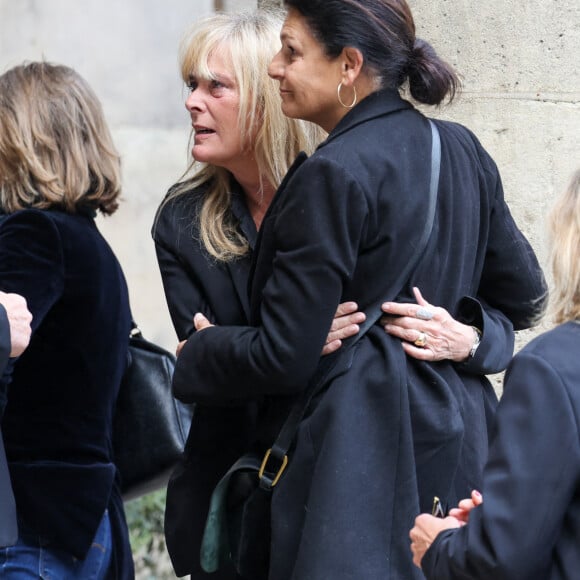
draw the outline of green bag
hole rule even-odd
[[[284,459],[279,470],[273,474],[264,470],[269,457],[269,453],[263,458],[254,453],[249,453],[238,459],[216,486],[212,495],[200,551],[200,565],[205,572],[213,573],[230,560],[239,574],[253,580],[265,580],[268,576],[270,547],[270,510],[272,489],[286,466],[286,459]]]

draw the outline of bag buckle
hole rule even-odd
[[[278,482],[288,463],[288,458],[286,454],[282,459],[282,463],[273,479],[271,480],[270,487],[274,487]],[[262,480],[268,460],[269,460],[272,450],[270,447],[266,452],[261,465],[258,475],[259,479]]]

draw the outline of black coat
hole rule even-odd
[[[127,529],[112,456],[112,420],[118,388],[127,362],[130,316],[126,283],[118,262],[90,215],[73,215],[57,210],[24,210],[3,217],[0,223],[0,289],[23,295],[33,316],[31,341],[24,353],[10,365],[1,386],[8,394],[2,427],[16,501],[19,524],[51,541],[51,545],[83,559],[90,546],[105,509],[109,510],[114,543],[115,577],[123,580],[134,576]]]
[[[199,232],[196,220],[205,192],[204,187],[192,190],[177,198],[165,200],[160,209],[152,232],[169,309],[179,340],[186,339],[194,331],[192,319],[197,310],[202,312],[217,324],[248,324],[248,303],[246,287],[250,262],[249,257],[229,263],[219,263],[209,256],[199,241]],[[250,447],[256,432],[256,414],[261,407],[255,403],[222,407],[198,405],[183,460],[172,475],[167,491],[165,519],[165,533],[167,546],[175,571],[179,576],[190,574],[195,578],[209,578],[199,567],[199,550],[211,492],[223,474],[236,459]],[[484,373],[498,372],[507,366],[513,350],[513,333],[510,321],[489,306],[482,308],[480,300],[464,297],[454,314],[462,321],[483,328],[483,336],[475,357],[457,366],[461,375],[480,375],[479,380],[485,385]],[[239,229],[253,248],[257,231],[238,189],[232,190],[232,210],[239,222]],[[236,577],[234,570],[220,570],[211,578],[232,579]],[[424,436],[428,451],[429,435]]]
[[[504,202],[497,169],[476,140],[464,127],[438,121],[442,142],[442,166],[434,234],[416,272],[402,292],[394,275],[409,258],[423,226],[430,173],[431,136],[427,120],[394,92],[372,94],[348,114],[309,160],[299,159],[280,188],[262,224],[250,292],[250,327],[218,326],[191,336],[177,361],[173,388],[180,398],[209,405],[222,405],[257,398],[282,402],[303,390],[318,366],[320,352],[339,301],[356,300],[362,309],[379,299],[410,299],[412,284],[420,287],[428,300],[456,313],[463,296],[478,296],[507,315],[517,329],[527,324],[534,300],[544,292],[543,277],[531,248],[517,229]],[[413,577],[407,534],[415,514],[437,494],[450,504],[478,481],[487,446],[487,410],[493,406],[493,392],[484,379],[448,361],[432,364],[406,360],[399,342],[375,326],[353,351],[343,348],[336,356],[336,367],[327,389],[301,426],[286,474],[274,491],[271,579],[368,578]],[[271,444],[279,423],[259,424],[264,446]]]
[[[578,578],[580,567],[580,427],[580,323],[569,322],[536,338],[515,356],[506,374],[504,393],[499,406],[482,488],[484,503],[471,512],[468,527],[439,534],[421,563],[428,579],[436,580],[460,579],[529,580],[573,580]]]

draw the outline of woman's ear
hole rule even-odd
[[[347,86],[354,84],[354,83],[360,74],[364,63],[364,58],[360,50],[354,47],[344,47],[341,55],[342,59],[342,68],[343,84]]]

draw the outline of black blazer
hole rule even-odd
[[[228,263],[219,263],[209,256],[200,242],[197,218],[206,191],[202,186],[176,198],[164,200],[158,212],[152,232],[168,306],[176,332],[180,340],[188,338],[194,331],[192,318],[199,310],[217,324],[247,325],[248,321],[247,283],[251,256]],[[261,405],[255,402],[222,407],[198,405],[183,460],[173,473],[167,489],[165,520],[166,543],[175,571],[179,576],[190,574],[195,578],[208,578],[199,568],[199,550],[211,492],[223,474],[238,457],[249,448],[256,433],[256,417]],[[463,374],[482,377],[485,373],[503,371],[507,365],[513,350],[513,333],[511,323],[502,313],[488,306],[482,307],[484,300],[465,297],[460,301],[455,314],[459,319],[484,329],[481,343],[475,357],[458,366]],[[234,185],[232,192],[232,211],[238,221],[239,229],[253,249],[257,233],[240,191]],[[221,570],[213,576],[217,579],[236,578],[234,570]]]
[[[127,288],[119,263],[89,214],[71,215],[62,211],[24,210],[2,217],[0,224],[0,289],[24,295],[33,316],[31,341],[27,349],[9,368],[10,372],[3,377],[2,388],[8,388],[8,399],[2,426],[17,507],[19,526],[48,539],[52,545],[80,558],[85,556],[105,510],[109,510],[113,532],[117,578],[132,578],[134,574],[127,530],[112,457],[111,435],[114,406],[122,375],[126,366],[130,320]]]
[[[527,325],[535,302],[544,292],[543,276],[530,246],[515,225],[507,207],[496,166],[469,131],[454,123],[436,122],[443,142],[438,204],[433,235],[417,269],[403,290],[395,286],[395,273],[407,262],[422,230],[429,189],[431,139],[428,121],[395,93],[387,91],[370,95],[349,112],[310,159],[299,158],[282,184],[262,224],[251,285],[249,327],[217,326],[191,336],[178,359],[173,390],[184,400],[213,405],[262,396],[277,398],[301,393],[319,364],[320,352],[339,301],[355,300],[363,309],[379,299],[408,299],[413,285],[419,286],[428,300],[454,312],[462,296],[478,296],[508,316],[517,329]],[[480,378],[462,375],[452,362],[427,363],[406,360],[400,343],[376,326],[351,350],[344,348],[335,355],[336,365],[324,392],[300,426],[288,468],[273,494],[271,579],[300,580],[325,577],[366,579],[416,577],[406,539],[414,517],[437,494],[450,504],[478,483],[487,447],[487,404],[494,396]],[[269,446],[280,425],[272,421],[262,446]]]
[[[179,340],[187,339],[194,331],[193,316],[199,310],[218,324],[247,325],[249,313],[247,287],[251,255],[228,263],[219,263],[209,256],[200,243],[197,219],[205,191],[203,187],[162,203],[152,231],[169,311]],[[255,434],[255,421],[261,405],[254,401],[220,407],[197,405],[183,460],[175,470],[168,484],[165,515],[165,534],[167,547],[177,576],[191,574],[193,578],[208,578],[199,565],[199,549],[211,493],[218,481],[236,459],[248,449]],[[232,210],[238,221],[239,230],[253,248],[257,235],[256,227],[246,207],[240,191],[235,185],[232,191]],[[210,576],[216,580],[229,580],[237,577],[232,569],[218,572]]]
[[[542,580],[572,580],[578,577],[580,566],[580,411],[580,323],[569,322],[536,338],[515,356],[506,374],[504,393],[497,412],[497,420],[483,482],[484,504],[471,512],[468,526],[439,534],[423,559],[422,566],[427,578],[441,580],[453,579]]]

